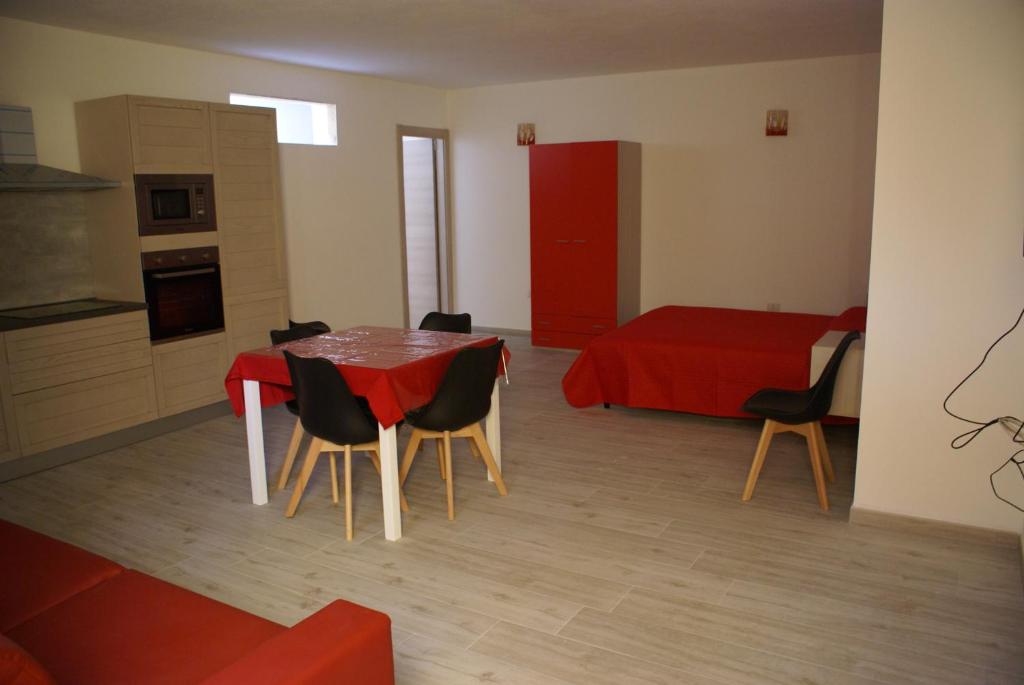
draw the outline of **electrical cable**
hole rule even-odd
[[[1024,445],[1024,421],[1014,416],[1002,416],[986,421],[970,419],[953,412],[949,407],[949,403],[954,394],[971,378],[980,370],[995,347],[1018,327],[1024,319],[1024,309],[1022,309],[1013,325],[996,339],[988,348],[977,366],[954,387],[946,397],[942,405],[944,411],[952,417],[976,427],[954,437],[950,444],[953,449],[961,449],[967,446],[985,430],[993,425],[1000,424],[1012,432],[1011,442]],[[1018,456],[1024,454],[1024,450],[1019,450],[989,475],[990,484],[995,497],[1024,513],[1024,508],[999,495],[996,489],[994,479],[996,474],[1010,463],[1014,463],[1024,481],[1024,459],[1017,461]],[[1012,428],[1016,424],[1016,431]]]

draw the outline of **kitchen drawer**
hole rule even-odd
[[[136,425],[157,418],[155,389],[152,368],[146,367],[21,394],[14,397],[14,406],[19,437],[23,454],[27,455],[80,441]]]
[[[591,341],[597,337],[597,335],[552,331],[540,331],[534,330],[532,334],[532,345],[540,347],[546,347],[570,349],[582,349]]]
[[[594,335],[598,335],[616,328],[616,319],[609,318],[576,317],[572,316],[535,314],[533,318],[533,330],[538,331],[556,331]]]
[[[209,335],[156,345],[152,348],[158,412],[161,417],[172,415],[191,409],[212,404],[225,399],[224,378],[227,365],[227,346],[225,333]]]
[[[4,336],[12,391],[15,395],[126,370],[147,367],[152,363],[149,340],[148,320],[145,310],[10,331]]]

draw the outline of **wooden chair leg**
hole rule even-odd
[[[381,476],[381,467],[379,455],[375,450],[370,450],[369,453],[371,461],[373,464],[378,475]],[[409,512],[409,506],[403,491],[400,486],[400,507],[403,512]]]
[[[351,477],[351,445],[345,445],[344,454],[344,479],[345,501],[345,510],[346,540],[350,542],[353,538],[352,496]]]
[[[445,479],[448,514],[448,520],[454,520],[455,516],[454,511],[453,473],[452,466],[451,437],[450,431],[444,431],[443,443],[444,464],[446,475]]]
[[[316,462],[320,454],[323,441],[318,438],[313,438],[307,451],[307,454],[295,486],[293,494],[285,513],[286,517],[293,517]]]
[[[332,500],[335,505],[337,505],[339,501],[339,491],[337,473],[336,455],[333,451],[329,453],[331,475],[332,495]]]
[[[443,453],[443,438],[440,438],[435,441],[436,442],[437,460],[441,479],[445,481],[446,475],[446,470]]]
[[[470,429],[471,433],[470,444],[474,444],[479,451],[488,471],[493,479],[498,490],[501,496],[507,496],[508,492],[503,480],[501,473],[497,466],[492,453],[487,443],[479,424],[475,424]]]
[[[823,432],[823,430],[820,422],[815,422],[813,425],[817,439],[819,451],[821,455],[822,463],[826,477],[828,478],[829,482],[834,482],[835,478],[834,470]]]
[[[475,458],[479,461],[482,460],[482,454],[474,439],[470,439],[468,443],[469,445],[470,451],[474,458]]]
[[[418,449],[422,441],[422,433],[418,430],[414,429],[407,446],[402,462],[399,473],[400,485],[404,485],[406,479],[410,470]]]
[[[291,436],[288,449],[277,482],[277,490],[282,490],[286,485],[299,449],[304,432],[300,420],[296,419],[295,425]]]
[[[755,453],[741,499],[743,501],[749,501],[753,494],[755,486],[764,463],[765,459],[772,437],[775,432],[776,422],[767,418],[764,425]]]
[[[808,429],[806,434],[805,434],[810,454],[811,465],[814,476],[816,490],[820,508],[825,512],[829,509],[822,464],[822,459],[813,425],[806,424]]]

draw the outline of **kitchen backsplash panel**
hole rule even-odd
[[[0,194],[0,309],[92,297],[94,293],[84,200],[80,192],[15,192]]]

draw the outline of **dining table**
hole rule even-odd
[[[380,450],[384,532],[387,541],[399,540],[402,534],[397,442],[397,429],[407,411],[425,405],[433,398],[453,357],[463,348],[488,346],[498,342],[495,335],[466,334],[371,326],[359,326],[280,344],[241,352],[236,357],[225,379],[225,387],[236,416],[245,416],[252,500],[255,505],[265,505],[268,500],[262,409],[294,398],[288,368],[282,352],[286,350],[298,356],[328,358],[345,379],[353,394],[365,397],[378,423]],[[485,419],[485,436],[500,471],[501,465],[499,384],[496,379],[492,392],[490,410]],[[506,347],[497,374],[507,376],[508,351]]]

